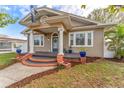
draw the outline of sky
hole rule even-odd
[[[18,17],[19,19],[15,24],[11,24],[4,28],[0,28],[0,34],[2,34],[9,35],[9,36],[21,39],[26,39],[26,37],[20,33],[27,27],[21,25],[18,23],[19,21],[20,20],[27,15],[30,11],[30,6],[28,5],[2,5],[1,4],[0,9],[3,9],[8,13],[14,17]],[[103,8],[107,7],[107,5],[103,5],[101,6],[97,5],[96,7],[96,5],[92,6],[87,6],[87,8],[85,9],[81,9],[81,5],[46,5],[47,7],[57,10],[59,10],[71,13],[82,16],[87,17],[88,14],[92,11],[93,11],[93,9],[99,8]],[[40,7],[44,5],[42,5],[37,5],[37,7]]]

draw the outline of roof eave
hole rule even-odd
[[[31,29],[27,28],[25,29],[20,33],[23,34],[27,34],[30,30]]]
[[[111,27],[116,25],[118,24],[99,24],[101,25],[96,25],[88,26],[78,27],[74,27],[73,26],[72,31],[76,30],[80,30],[91,29],[101,29],[99,28],[103,29],[107,27]]]
[[[50,8],[46,7],[40,7],[35,10],[39,11],[42,10],[46,10],[47,9],[48,10],[49,9],[55,12],[57,13],[55,14],[59,14],[62,15],[61,13],[58,13]],[[28,13],[25,17],[20,20],[19,23],[25,25],[23,23],[29,15],[29,18],[31,13]]]

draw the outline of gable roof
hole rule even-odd
[[[38,12],[43,11],[43,10],[46,11],[53,13],[57,15],[67,15],[71,17],[71,18],[75,18],[75,19],[83,22],[84,21],[89,22],[87,23],[91,23],[95,25],[100,24],[99,22],[93,21],[88,19],[81,16],[75,15],[71,13],[63,12],[65,11],[56,10],[46,7],[40,7],[36,9]],[[21,24],[23,22],[27,19],[31,17],[31,13],[28,13],[22,20],[21,19],[19,23]]]

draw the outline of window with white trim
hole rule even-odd
[[[44,46],[44,35],[34,35],[34,45],[37,46]]]
[[[3,42],[0,42],[0,49],[11,49],[12,45],[11,44],[13,43],[9,42],[5,42],[7,41]]]
[[[85,45],[85,33],[77,33],[76,36],[76,45]]]
[[[84,31],[86,32],[82,31],[84,32],[75,32],[69,33],[69,46],[76,47],[92,47],[93,45],[93,31]]]

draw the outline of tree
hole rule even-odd
[[[124,23],[124,13],[120,12],[111,14],[110,12],[103,8],[99,8],[101,9],[94,9],[88,16],[89,19],[103,23]]]
[[[86,7],[86,5],[81,5],[81,8],[85,9]]]
[[[100,8],[101,9],[94,9],[88,16],[89,19],[103,23],[109,23],[107,22],[112,16],[112,15],[104,9]],[[112,21],[111,19],[110,22]]]
[[[124,12],[124,5],[109,5],[106,9],[107,11],[111,13],[111,14],[120,12]],[[85,9],[87,6],[88,5],[81,5],[81,8]]]
[[[7,13],[3,12],[0,12],[0,28],[4,28],[4,27],[9,25],[10,24],[14,24],[18,19],[19,18],[14,18]]]
[[[108,50],[116,52],[115,53],[115,57],[120,58],[118,59],[123,58],[124,58],[124,24],[120,24],[107,30],[107,32],[105,34],[105,38],[108,42]]]
[[[113,13],[124,12],[124,5],[109,5],[107,9],[106,7],[106,10],[113,14]]]

